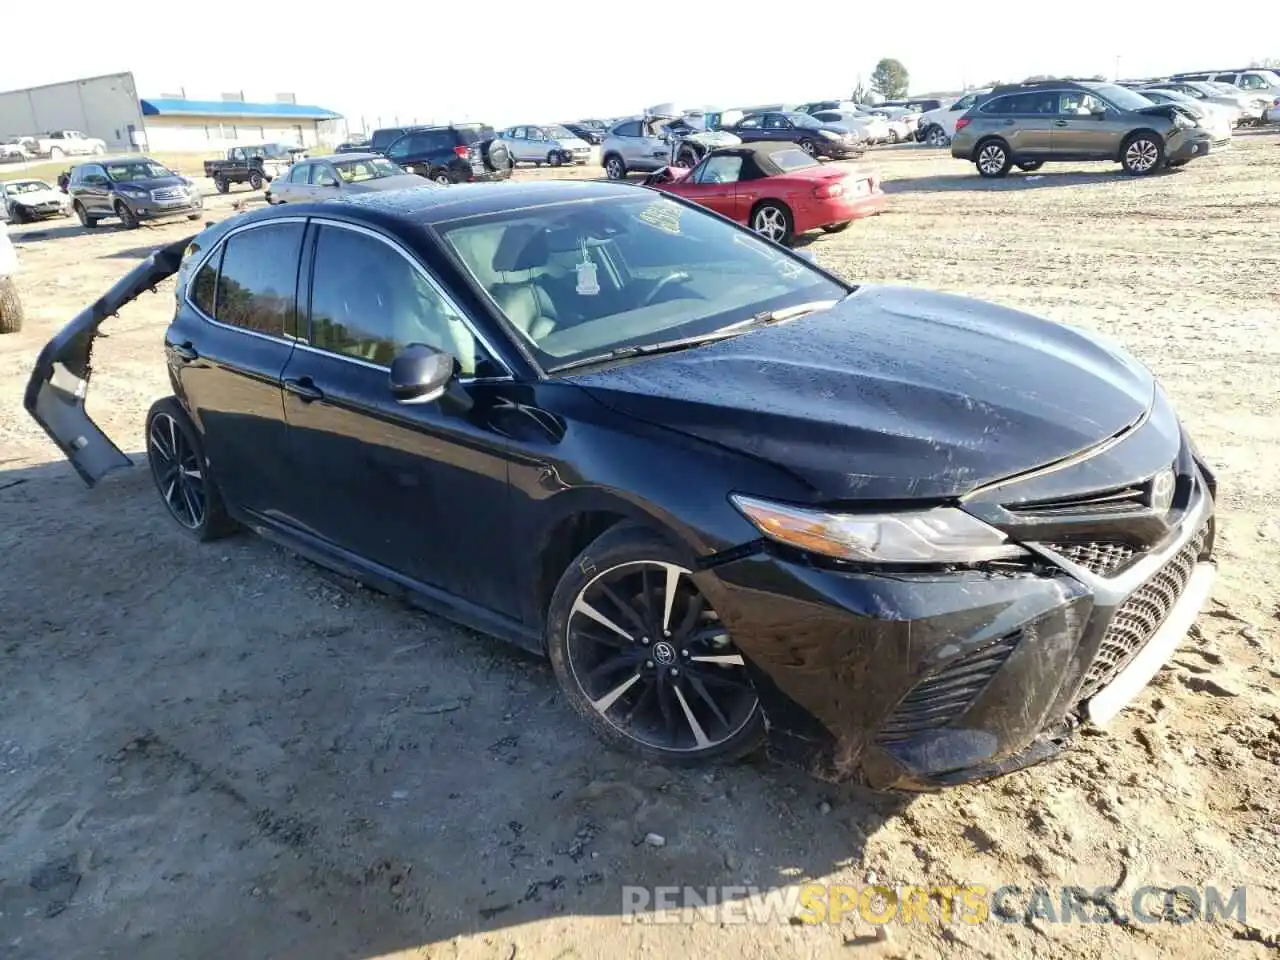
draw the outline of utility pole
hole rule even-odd
[[[1115,65],[1114,80],[1118,81],[1120,77],[1121,55],[1115,55]]]

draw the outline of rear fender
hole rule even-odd
[[[100,298],[73,318],[40,352],[25,391],[24,407],[59,447],[88,486],[92,486],[108,472],[133,463],[97,426],[86,413],[85,400],[92,370],[91,359],[93,342],[103,321],[146,291],[177,272],[192,236],[158,249],[114,285]]]

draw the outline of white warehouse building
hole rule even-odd
[[[0,93],[0,139],[33,135],[52,130],[75,130],[104,141],[109,151],[196,152],[218,152],[230,146],[272,142],[285,142],[307,147],[324,144],[335,145],[345,137],[345,124],[340,114],[322,107],[295,103],[292,94],[278,94],[274,102],[249,102],[240,94],[224,94],[220,100],[199,100],[173,96],[139,99],[132,73],[125,72]]]

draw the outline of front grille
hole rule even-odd
[[[1131,594],[1116,610],[1086,676],[1081,692],[1081,699],[1087,699],[1110,683],[1138,653],[1163,623],[1185,589],[1208,534],[1207,523],[1188,543],[1149,580]]]
[[[173,187],[171,188],[162,188],[151,191],[152,199],[159,202],[178,200],[185,199],[184,192],[179,188]]]
[[[1046,546],[1098,576],[1107,577],[1116,573],[1128,565],[1138,551],[1133,545],[1122,541],[1084,541],[1076,542],[1047,543]]]
[[[1147,484],[1125,486],[1074,497],[1032,502],[1005,504],[1010,513],[1052,516],[1096,515],[1120,512],[1127,512],[1147,506]]]
[[[892,743],[910,739],[922,733],[945,727],[966,710],[1000,668],[1015,648],[1022,635],[1020,631],[1008,635],[978,650],[950,662],[941,670],[918,683],[898,705],[882,726],[876,737],[877,743]]]

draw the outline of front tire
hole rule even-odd
[[[799,148],[810,156],[814,156],[816,150],[814,142],[808,139],[801,139],[798,143]]]
[[[197,434],[181,404],[173,397],[165,397],[153,404],[146,418],[145,441],[148,460],[156,487],[170,515],[187,535],[200,542],[213,540],[233,533],[237,525],[228,515],[220,493],[208,474],[207,466]]]
[[[553,670],[570,704],[606,742],[656,762],[686,767],[741,758],[757,750],[764,739],[763,715],[744,661],[713,608],[689,575],[694,559],[647,527],[625,523],[606,531],[571,563],[557,585],[547,614],[547,647]]]
[[[117,201],[115,207],[115,212],[121,223],[124,228],[130,230],[137,229],[140,224],[139,219],[129,206],[122,201]]]
[[[1037,161],[1021,161],[1016,164],[1021,171],[1028,172],[1032,172],[1039,169],[1043,166],[1043,161]]]
[[[826,233],[830,234],[834,234],[842,232],[848,229],[852,222],[851,220],[837,223],[824,225],[821,229]]]
[[[1156,172],[1164,166],[1164,143],[1157,135],[1143,132],[1139,132],[1130,136],[1121,148],[1121,163],[1126,173],[1135,176],[1145,176]]]
[[[220,194],[225,194],[229,192],[229,181],[222,177],[214,177],[213,180],[216,191]]]
[[[556,151],[552,151],[548,153],[546,162],[549,166],[556,167],[561,166],[561,156],[559,152]]]
[[[613,181],[620,181],[624,179],[626,175],[626,167],[625,163],[619,155],[611,155],[605,158],[604,166],[607,178]]]
[[[1007,146],[1003,141],[995,140],[990,140],[979,144],[975,152],[975,165],[980,175],[985,178],[1001,178],[1007,175],[1012,165],[1011,158]]]
[[[764,201],[752,211],[750,222],[752,229],[757,233],[779,244],[786,245],[791,241],[794,229],[794,222],[790,212],[786,206],[776,201]]]
[[[0,276],[0,334],[15,333],[21,331],[24,320],[24,312],[22,303],[17,291],[13,278],[9,276]]]
[[[92,229],[96,227],[98,222],[96,218],[90,217],[82,203],[77,200],[74,204],[74,210],[82,226],[87,229]]]
[[[265,182],[263,174],[256,170],[252,170],[249,175],[249,184],[252,190],[261,190]]]

